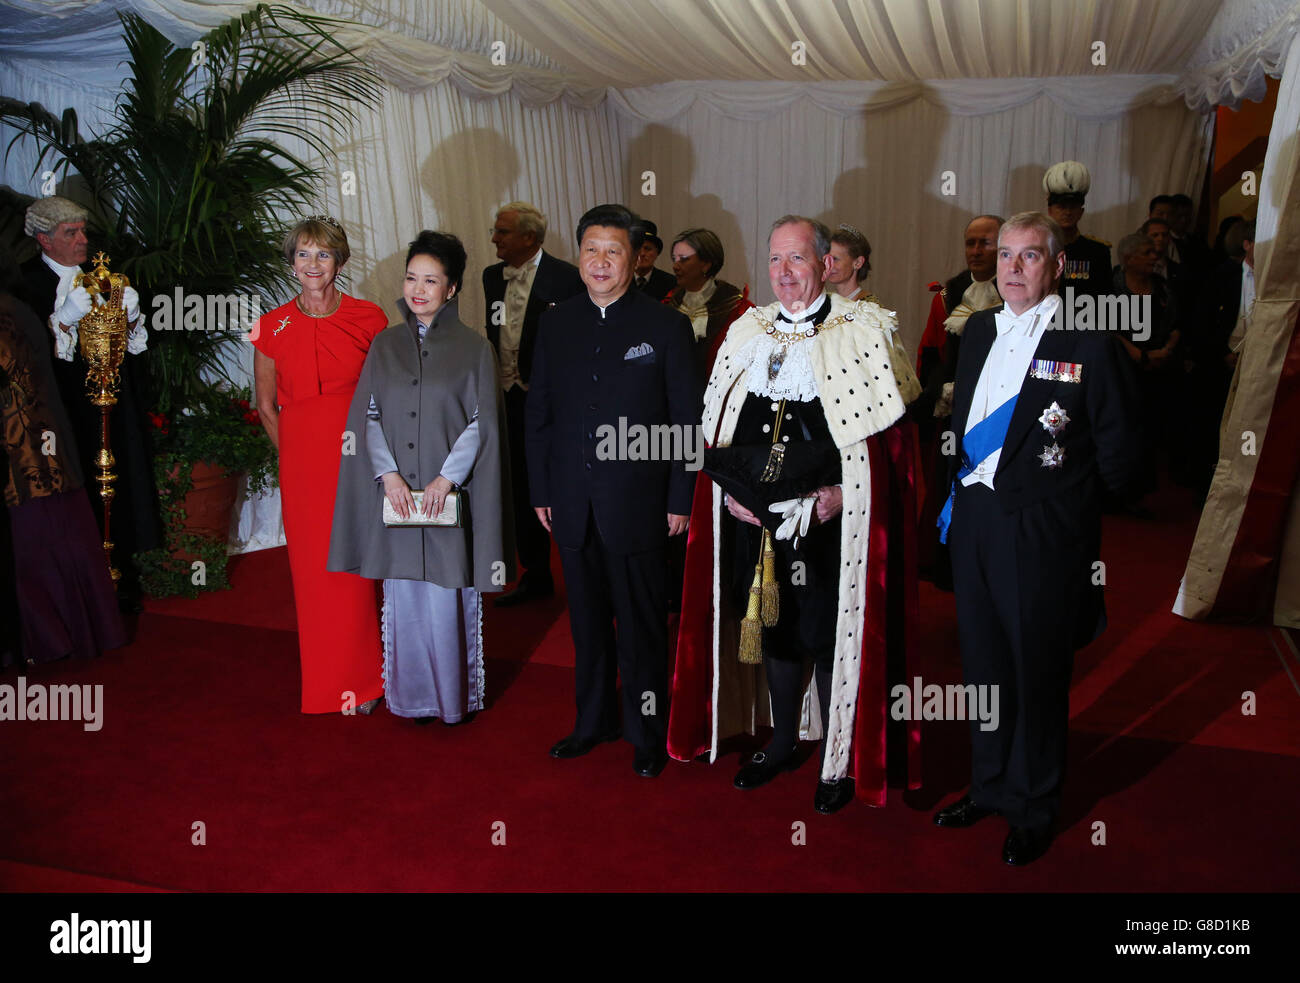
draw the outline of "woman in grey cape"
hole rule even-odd
[[[501,590],[515,575],[506,438],[501,428],[501,397],[495,356],[488,340],[459,321],[456,302],[466,263],[465,248],[454,235],[424,230],[410,246],[400,309],[406,319],[377,335],[369,350],[349,412],[339,476],[328,568],[384,581],[382,632],[385,694],[388,709],[398,716],[457,723],[482,707],[484,698],[481,592]],[[456,488],[461,502],[462,526],[384,526],[385,499],[403,519],[416,512],[412,490],[422,491],[425,517],[441,514],[448,492]]]

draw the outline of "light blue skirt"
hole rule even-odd
[[[422,581],[388,579],[384,581],[384,599],[382,617],[385,701],[390,712],[402,717],[438,717],[447,723],[455,723],[483,707],[484,667],[482,651],[482,608],[479,593],[472,588],[451,589]]]

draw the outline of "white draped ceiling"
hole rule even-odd
[[[1160,192],[1200,193],[1207,160],[1211,102],[1252,94],[1296,29],[1300,0],[874,0],[660,0],[654,5],[595,0],[310,0],[297,5],[348,20],[337,38],[375,67],[388,85],[381,107],[335,148],[318,206],[340,216],[353,242],[349,289],[394,311],[405,245],[421,227],[458,232],[471,254],[462,314],[469,323],[483,322],[477,270],[495,260],[487,233],[496,205],[518,197],[536,202],[552,219],[547,249],[571,259],[575,221],[593,203],[619,200],[658,222],[665,240],[682,227],[701,225],[717,230],[728,253],[723,276],[770,300],[762,253],[770,220],[791,210],[862,228],[873,244],[871,288],[899,314],[905,340],[916,345],[930,300],[925,284],[961,269],[960,235],[970,215],[1042,207],[1041,172],[1057,159],[1082,159],[1094,174],[1083,228],[1113,241],[1144,218],[1147,198]],[[86,132],[104,126],[121,81],[118,11],[136,11],[184,45],[252,4],[164,0],[0,0],[0,92],[55,109],[76,107]],[[34,195],[31,149],[19,145],[4,163],[4,182]],[[342,171],[358,175],[356,196],[341,195]],[[1105,44],[1106,65],[1094,65],[1094,41]],[[804,43],[804,65],[791,60],[794,41]]]

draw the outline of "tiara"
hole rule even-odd
[[[865,238],[863,234],[853,226],[843,223],[842,223],[837,226],[837,231],[845,231],[854,236],[861,238]]]
[[[309,216],[303,221],[308,222],[317,222],[326,224],[342,232],[341,224],[332,216],[319,214]]]

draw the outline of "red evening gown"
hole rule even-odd
[[[356,705],[382,695],[382,650],[375,582],[350,574],[326,570],[343,436],[349,404],[372,339],[386,327],[386,316],[377,305],[344,295],[337,312],[325,317],[308,316],[292,301],[262,316],[253,345],[275,361],[279,420],[281,502],[297,612],[302,680],[302,713],[340,713],[350,695]]]

